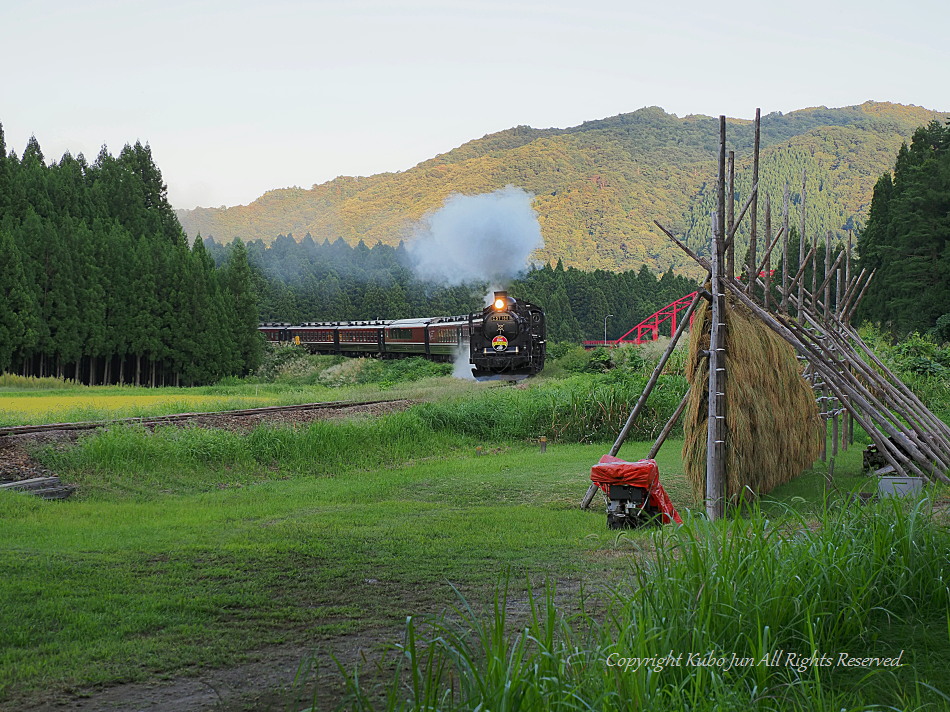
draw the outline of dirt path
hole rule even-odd
[[[339,709],[348,691],[340,665],[348,676],[359,668],[363,690],[390,685],[394,647],[403,641],[403,626],[390,626],[325,639],[315,646],[287,645],[254,651],[247,654],[247,661],[227,668],[202,670],[168,679],[51,693],[33,701],[16,700],[0,704],[0,712],[59,712],[66,710],[81,712],[285,712],[314,709],[320,712]],[[554,602],[564,616],[580,611],[581,583],[576,579],[560,579],[557,584]],[[528,594],[509,592],[506,609],[507,629],[513,633],[522,630],[531,615]],[[426,638],[426,611],[406,610],[417,619],[420,645]],[[437,617],[458,622],[458,615],[442,608]],[[584,609],[596,615],[597,599],[586,598]],[[535,601],[544,604],[544,588],[534,590]],[[491,610],[491,603],[486,599],[481,610]]]
[[[345,691],[343,678],[334,662],[334,658],[349,672],[360,661],[379,661],[383,648],[400,640],[401,630],[393,628],[358,633],[324,642],[316,649],[299,646],[281,646],[253,652],[248,655],[248,661],[229,668],[202,671],[168,680],[122,684],[104,688],[93,688],[49,695],[37,702],[12,701],[0,705],[2,712],[60,712],[65,709],[83,712],[246,712],[253,710],[293,711],[310,708],[316,693],[317,710],[331,710],[339,704]]]

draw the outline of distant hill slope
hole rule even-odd
[[[185,231],[222,241],[263,239],[268,244],[280,234],[293,233],[298,239],[309,233],[317,240],[343,238],[348,242],[395,244],[411,235],[411,225],[453,193],[478,194],[512,184],[533,192],[546,246],[538,257],[586,269],[674,268],[692,272],[693,267],[652,223],[655,218],[686,238],[694,248],[705,252],[715,180],[719,119],[699,115],[678,118],[654,106],[565,129],[537,129],[521,126],[476,139],[403,172],[360,177],[341,177],[307,190],[296,188],[269,191],[248,206],[176,211]],[[785,181],[790,182],[793,226],[798,224],[802,168],[807,170],[807,234],[864,224],[876,179],[893,166],[897,150],[916,128],[934,119],[946,121],[950,115],[915,106],[870,102],[857,106],[832,109],[821,107],[761,117],[761,186],[772,199],[774,226],[779,224]],[[753,134],[751,121],[730,119],[727,131],[729,146],[737,155],[737,213],[748,193]],[[744,236],[739,236],[740,254],[744,253]]]

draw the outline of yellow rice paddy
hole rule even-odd
[[[20,417],[35,422],[42,420],[53,422],[62,419],[68,419],[71,414],[88,413],[90,418],[107,418],[146,414],[152,411],[163,414],[180,412],[221,410],[268,405],[274,401],[273,397],[241,396],[230,396],[226,397],[192,394],[174,393],[153,395],[147,394],[142,395],[75,393],[53,395],[26,393],[1,393],[0,398],[0,414],[5,415],[7,420]]]

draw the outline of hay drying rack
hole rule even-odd
[[[831,230],[824,241],[825,260],[818,265],[818,234],[813,234],[809,251],[805,253],[806,173],[802,172],[798,267],[794,276],[789,269],[789,188],[786,182],[783,205],[783,225],[772,235],[770,198],[765,196],[765,248],[760,260],[757,254],[757,219],[759,184],[760,110],[755,111],[751,193],[735,218],[735,152],[726,150],[726,118],[719,116],[720,135],[718,159],[717,208],[711,215],[710,258],[701,257],[659,222],[654,221],[668,238],[708,273],[709,287],[694,297],[608,454],[616,456],[650,395],[701,298],[711,302],[710,348],[701,355],[709,359],[705,505],[708,518],[719,519],[725,511],[724,480],[725,451],[729,444],[725,423],[729,412],[725,397],[728,360],[726,325],[727,294],[790,345],[805,365],[803,374],[815,391],[821,418],[818,436],[822,460],[827,460],[828,424],[831,428],[831,450],[825,485],[831,487],[835,455],[852,441],[855,421],[868,435],[888,464],[882,472],[950,483],[950,431],[868,347],[849,323],[875,274],[862,269],[858,275],[851,275],[852,238],[849,230],[846,246],[832,263]],[[743,281],[736,278],[734,237],[747,212],[750,216],[749,245]],[[689,397],[688,392],[657,438],[646,459],[654,458],[686,407]],[[772,253],[782,240],[782,273],[774,286],[781,299],[772,301]],[[580,505],[588,508],[598,488],[591,484]],[[811,264],[811,290],[805,287],[805,272]]]

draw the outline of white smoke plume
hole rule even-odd
[[[472,196],[453,194],[448,197],[441,208],[425,216],[416,228],[414,237],[407,248],[413,262],[414,271],[420,279],[452,285],[475,282],[487,282],[496,286],[505,286],[528,267],[531,253],[544,245],[536,213],[532,207],[533,195],[522,189],[510,185],[491,193]]]
[[[460,346],[454,351],[452,359],[453,370],[452,377],[464,380],[475,380],[472,370],[473,366],[469,360],[470,356],[468,350]]]

